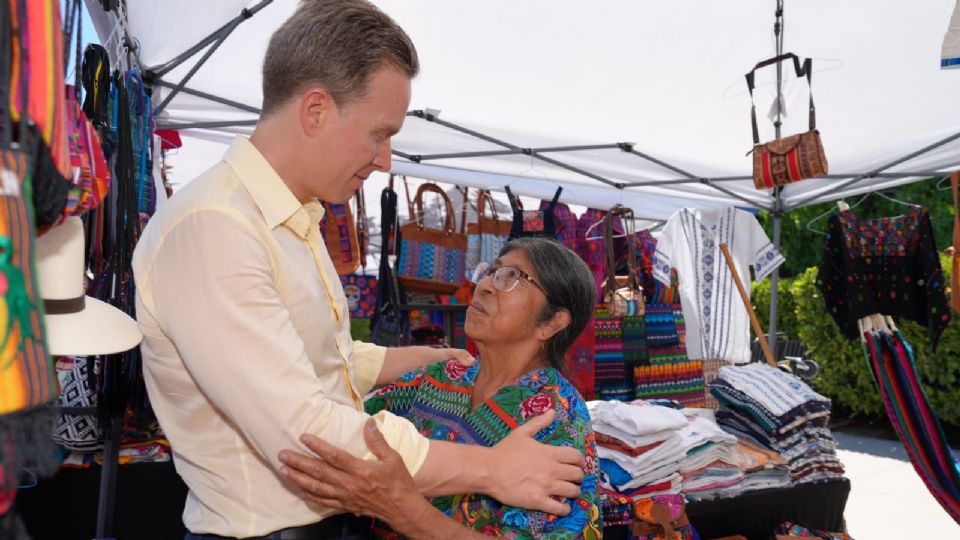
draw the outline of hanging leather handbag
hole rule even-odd
[[[638,279],[635,265],[636,257],[636,247],[632,232],[633,224],[633,211],[628,208],[617,206],[610,210],[604,217],[603,225],[604,229],[604,236],[607,258],[606,272],[607,276],[602,287],[602,297],[607,313],[613,316],[644,316],[644,299],[643,292]],[[630,231],[626,236],[626,243],[628,247],[627,266],[628,272],[627,276],[616,276],[615,271],[617,266],[613,238],[613,221],[615,217],[622,217],[625,230]]]
[[[816,128],[815,108],[812,93],[812,59],[806,58],[801,66],[799,58],[791,52],[760,63],[745,75],[751,98],[751,116],[754,146],[753,151],[753,175],[755,187],[759,189],[767,189],[786,185],[801,180],[825,175],[828,171],[828,164],[824,152],[819,132]],[[809,131],[760,144],[755,104],[753,98],[755,83],[754,74],[758,69],[792,58],[797,77],[806,77],[810,88],[809,111]]]
[[[397,268],[398,279],[407,291],[429,294],[454,294],[464,282],[467,241],[466,235],[456,230],[452,203],[444,191],[435,184],[425,183],[418,188],[413,204],[409,205],[410,223],[400,227],[400,252]],[[425,227],[423,197],[427,191],[436,193],[441,197],[445,210],[444,222],[441,229],[433,229]]]
[[[493,198],[488,190],[479,190],[477,197],[477,222],[468,224],[467,231],[468,246],[466,256],[465,271],[469,276],[480,262],[493,262],[499,255],[500,251],[509,239],[512,221],[500,219]],[[492,217],[487,217],[486,212],[487,208],[491,209]]]

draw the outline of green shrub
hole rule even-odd
[[[351,336],[354,340],[369,342],[371,334],[371,327],[370,320],[366,319],[360,319],[350,318]]]
[[[817,390],[833,399],[836,407],[858,417],[881,418],[885,416],[882,400],[871,373],[864,349],[859,341],[852,341],[843,336],[827,310],[823,299],[816,285],[817,268],[808,268],[794,279],[781,279],[779,285],[779,301],[778,328],[794,339],[798,339],[807,347],[809,355],[821,365],[821,373],[814,383]],[[942,422],[956,427],[960,425],[960,388],[957,383],[960,376],[960,316],[956,316],[941,336],[936,354],[931,352],[926,328],[909,321],[903,321],[898,325],[905,338],[913,347],[922,384],[934,410]],[[770,280],[754,285],[752,301],[765,329],[768,324]],[[949,267],[944,260],[944,269],[949,273]]]

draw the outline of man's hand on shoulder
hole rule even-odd
[[[494,468],[490,473],[495,482],[487,493],[505,504],[564,516],[570,512],[570,507],[556,498],[576,498],[580,492],[579,484],[583,478],[584,459],[581,453],[574,448],[545,445],[534,440],[536,433],[550,425],[556,415],[552,410],[530,420],[515,430],[491,449],[495,453]]]

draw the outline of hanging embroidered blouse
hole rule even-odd
[[[863,220],[848,210],[836,213],[830,217],[817,283],[824,296],[828,310],[844,334],[851,339],[859,338],[857,321],[865,316],[877,313],[905,318],[926,326],[934,349],[941,333],[951,320],[945,289],[945,282],[928,212],[922,206],[911,206],[906,215]]]
[[[785,261],[783,257],[771,242],[753,215],[730,207],[716,209],[682,209],[671,216],[658,239],[653,264],[653,273],[656,280],[667,287],[671,285],[671,268],[675,268],[679,279],[679,289],[687,331],[686,342],[689,359],[725,360],[732,363],[745,363],[750,361],[750,334],[749,317],[736,290],[732,277],[718,244],[727,243],[739,275],[748,293],[751,284],[749,268],[752,264],[756,281],[762,280]]]

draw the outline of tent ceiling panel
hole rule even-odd
[[[773,55],[773,0],[743,0],[733,3],[693,0],[663,3],[614,0],[600,5],[572,0],[484,1],[379,0],[375,1],[409,32],[419,51],[423,72],[414,82],[412,109],[440,107],[443,119],[471,126],[521,147],[634,142],[637,150],[674,164],[698,177],[750,177],[749,99],[742,76],[756,62]],[[939,50],[955,1],[903,2],[896,0],[810,0],[786,2],[785,49],[814,58],[813,91],[831,173],[863,174],[960,130],[960,71],[939,71]],[[142,64],[149,66],[168,62],[257,0],[212,2],[127,0],[131,34],[139,41]],[[188,87],[254,107],[260,104],[260,61],[270,35],[295,9],[295,0],[275,0],[233,32],[190,81]],[[577,188],[608,189],[586,177],[522,155],[404,163],[396,158],[395,169],[434,174],[449,168],[490,174],[490,183],[516,177],[545,178]],[[608,179],[629,183],[677,180],[684,176],[618,150],[594,150],[549,156]],[[494,150],[498,146],[411,117],[393,146],[404,153],[427,154]],[[676,196],[687,202],[770,205],[772,198],[743,180],[717,183],[726,193],[699,183],[630,188],[626,196]],[[229,122],[253,116],[182,92],[171,100],[164,122]],[[896,185],[913,179],[870,178],[838,192],[842,179],[808,181],[784,190],[786,208],[822,195],[831,198]],[[808,86],[786,70],[784,87],[785,105],[784,135],[805,130]],[[953,143],[896,167],[892,171],[940,170],[960,166],[960,146]],[[763,140],[774,138],[767,114],[776,93],[774,68],[759,72],[756,99]],[[192,68],[192,60],[169,72],[163,80],[175,84]],[[184,151],[176,159],[214,160],[216,153]],[[220,139],[250,127],[221,127]]]

